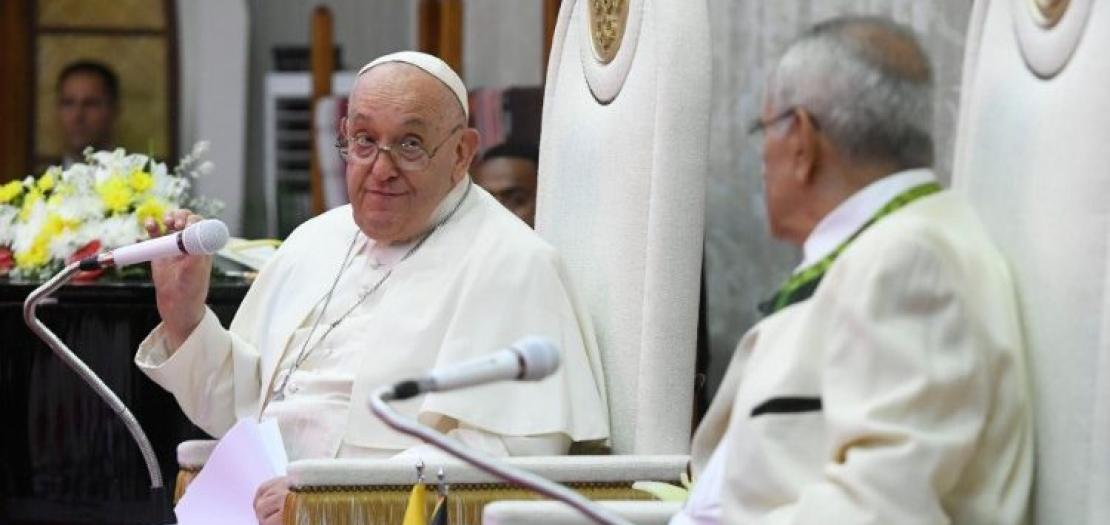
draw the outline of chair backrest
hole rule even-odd
[[[559,249],[596,330],[606,375],[614,453],[682,453],[689,449],[704,216],[711,79],[707,6],[703,0],[565,0],[561,7],[548,66],[543,112],[536,225],[540,234]]]
[[[953,187],[969,196],[1012,266],[1018,290],[1030,362],[1036,422],[1037,478],[1035,486],[1035,515],[1039,523],[1110,523],[1110,376],[1110,242],[1110,74],[1110,3],[1087,0],[1056,2],[1026,0],[980,0],[974,8],[967,44],[953,181]]]

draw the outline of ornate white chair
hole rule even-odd
[[[1010,262],[1016,279],[1029,355],[1035,413],[1037,468],[1033,513],[1038,523],[1110,523],[1110,340],[1110,251],[1110,99],[1106,90],[1110,80],[1110,3],[1090,0],[979,0],[974,9],[967,42],[952,187],[968,196]]]

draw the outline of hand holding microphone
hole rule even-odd
[[[176,255],[151,260],[152,279],[155,285],[157,307],[164,324],[168,350],[174,352],[203,319],[212,266],[212,255]],[[167,213],[164,220],[166,230],[163,237],[155,221],[149,220],[145,226],[152,239],[173,236],[202,221],[203,217],[183,209]],[[226,232],[220,246],[226,243]]]

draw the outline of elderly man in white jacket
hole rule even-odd
[[[256,280],[227,331],[204,305],[211,262],[207,257],[184,256],[152,265],[162,323],[140,347],[135,363],[150,377],[172,393],[192,422],[218,437],[242,418],[276,418],[290,458],[387,457],[403,452],[422,453],[421,444],[386,427],[366,410],[364,401],[374,387],[498,349],[530,334],[550,337],[562,351],[562,366],[556,374],[536,383],[506,382],[395,403],[396,409],[493,456],[565,453],[572,441],[607,439],[608,422],[599,360],[589,320],[576,305],[560,259],[553,249],[469,178],[467,171],[479,141],[477,131],[467,127],[467,94],[461,80],[443,61],[421,53],[403,52],[379,58],[362,69],[352,89],[347,117],[341,123],[339,151],[347,161],[347,186],[351,203],[308,221],[293,232]],[[260,521],[280,523],[285,487],[280,478],[262,487],[255,505]],[[171,231],[199,218],[183,210],[166,217]]]
[[[804,261],[764,307],[767,317],[742,338],[718,394],[693,440],[694,491],[672,524],[1016,524],[1024,522],[1033,473],[1033,441],[1023,345],[1012,282],[1007,267],[965,200],[939,188],[931,171],[931,73],[927,57],[909,30],[878,18],[846,18],[819,24],[787,49],[770,79],[763,115],[752,130],[763,132],[765,196],[773,235],[804,247]]]

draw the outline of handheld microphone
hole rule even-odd
[[[215,253],[226,245],[229,235],[226,225],[217,219],[206,219],[189,226],[183,230],[172,234],[140,242],[86,258],[80,261],[79,269],[83,271],[92,270],[114,266],[126,266],[180,254],[191,255],[207,255]]]
[[[448,367],[434,369],[423,378],[401,381],[393,386],[393,399],[400,400],[407,399],[427,392],[439,392],[505,380],[537,381],[546,377],[555,371],[559,365],[559,352],[551,341],[543,337],[531,336],[519,340],[507,348],[483,357],[473,359]]]

